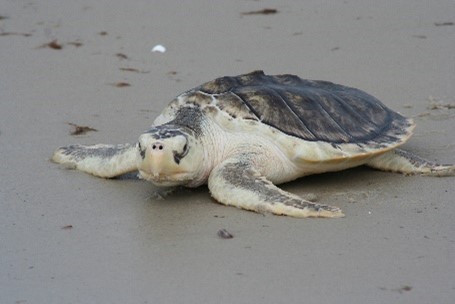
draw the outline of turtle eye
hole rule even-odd
[[[189,149],[187,144],[185,143],[184,147],[182,152],[178,152],[174,150],[173,153],[175,163],[179,165],[182,158],[184,158],[188,153]]]

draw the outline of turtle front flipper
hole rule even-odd
[[[308,217],[321,217],[336,218],[345,216],[339,208],[310,202],[277,187],[273,183],[268,180],[255,169],[250,162],[240,158],[229,159],[223,162],[214,168],[211,173],[208,180],[208,186],[213,197],[219,202],[223,204],[258,212],[270,212],[274,214],[303,218]]]
[[[422,158],[410,152],[399,149],[395,149],[375,157],[370,160],[367,165],[376,169],[401,173],[409,175],[414,175],[416,174],[432,176],[451,176],[455,175],[455,165],[448,164],[446,165],[442,165]]]
[[[54,153],[51,159],[53,162],[63,164],[72,169],[76,169],[101,177],[110,178],[137,170],[137,164],[138,150],[135,145],[128,144],[118,145],[112,145],[99,144],[91,146],[73,145],[58,148]]]

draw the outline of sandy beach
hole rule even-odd
[[[415,136],[403,147],[421,156],[444,163],[455,163],[455,1],[425,1],[274,1],[118,1],[22,1],[4,0],[0,5],[0,300],[4,304],[55,303],[429,303],[455,303],[455,177],[439,178],[393,174],[362,167],[341,172],[307,177],[282,186],[285,190],[342,208],[347,217],[340,219],[301,219],[253,213],[215,203],[206,187],[179,190],[163,199],[156,194],[157,187],[134,178],[106,180],[64,168],[48,161],[56,147],[70,144],[133,143],[174,96],[216,77],[241,74],[260,69],[269,74],[295,74],[308,79],[321,79],[359,88],[377,97],[391,108],[416,120]],[[235,237],[223,240],[216,234],[223,228]],[[160,44],[165,50],[151,51]]]

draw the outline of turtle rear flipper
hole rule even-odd
[[[137,163],[138,151],[135,145],[128,144],[116,145],[97,144],[92,146],[74,145],[58,148],[54,153],[51,159],[53,162],[62,164],[72,169],[77,169],[93,175],[106,178],[110,178],[114,177],[137,170]]]
[[[422,158],[410,152],[399,149],[395,149],[375,157],[370,160],[367,165],[376,169],[401,173],[409,175],[414,175],[416,174],[432,176],[451,176],[455,175],[455,165],[448,164],[446,165],[442,165]]]
[[[303,218],[310,217],[321,217],[336,218],[345,216],[339,208],[310,202],[277,187],[263,176],[249,162],[239,157],[226,160],[213,169],[208,180],[208,186],[213,197],[222,204],[234,206],[240,208],[257,212],[270,212],[274,214]]]

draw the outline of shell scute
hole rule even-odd
[[[258,118],[248,108],[244,101],[238,96],[231,93],[227,93],[216,97],[218,100],[223,101],[217,103],[218,108],[223,111],[224,111],[233,118],[253,119],[257,120]]]
[[[189,94],[186,103],[187,103],[199,106],[206,106],[212,103],[212,97],[209,95],[205,94],[201,92],[196,91],[195,93]]]

